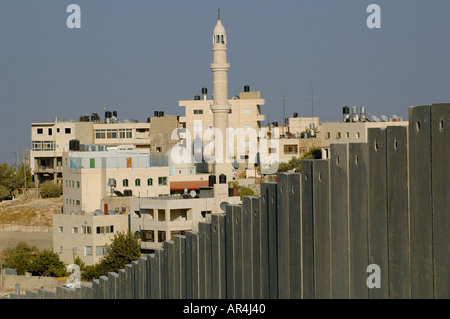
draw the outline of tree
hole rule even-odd
[[[97,264],[86,266],[85,270],[82,273],[82,279],[90,281],[95,278],[98,278],[103,275],[107,275],[110,272],[117,272],[133,261],[137,260],[140,256],[140,245],[137,237],[130,232],[119,232],[114,235],[114,238],[111,244],[105,247],[106,252],[104,256]]]
[[[26,165],[23,164],[18,166],[13,165],[9,166],[8,164],[4,163],[0,163],[0,185],[2,185],[6,188],[11,192],[17,189],[24,188],[25,184],[25,180],[24,176],[26,176],[27,182],[27,187],[32,187],[33,185],[32,180],[32,176],[30,168]]]
[[[305,159],[321,159],[321,155],[322,155],[320,146],[315,148],[312,148],[307,152],[303,154],[302,158]]]
[[[0,201],[7,197],[11,194],[10,192],[5,186],[1,185],[0,186]]]
[[[234,181],[230,182],[229,183],[229,187],[238,190],[238,196],[242,199],[243,196],[252,196],[254,195],[254,191],[250,188],[245,186],[239,185],[238,182]]]
[[[317,148],[312,148],[301,156],[301,158],[293,157],[292,158],[288,163],[283,162],[279,163],[278,172],[286,172],[290,170],[295,170],[296,172],[300,172],[301,168],[301,161],[305,159],[321,159],[321,148],[319,147],[315,147]]]
[[[42,276],[60,277],[65,275],[66,271],[66,268],[64,264],[60,259],[59,255],[49,250],[45,250],[40,252],[37,257],[33,259],[31,263],[29,264],[28,269],[33,275]]]
[[[3,267],[6,268],[15,268],[18,275],[24,275],[32,261],[39,252],[39,250],[34,246],[29,246],[25,241],[20,241],[15,248],[8,248],[3,251],[4,260]]]
[[[140,255],[140,245],[138,239],[130,232],[119,232],[114,235],[114,238],[111,244],[105,247],[106,252],[104,256],[100,261],[101,267],[104,267],[105,272],[116,272],[120,269],[125,267],[125,265],[130,263],[138,259]]]
[[[47,181],[43,183],[42,184],[40,188],[40,193],[42,198],[51,198],[58,197],[62,195],[62,186],[56,184],[51,181]]]

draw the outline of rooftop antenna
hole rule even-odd
[[[311,96],[310,94],[311,100],[311,117],[314,117],[314,98],[318,98],[320,96],[314,96],[314,86],[312,81],[311,83]]]
[[[286,98],[284,92],[284,87],[283,85],[282,92],[282,96],[281,100],[282,99],[283,115],[283,123],[286,124],[285,121],[286,117],[285,116],[285,100],[289,99],[290,98]]]
[[[220,7],[218,10],[218,20],[220,20]]]

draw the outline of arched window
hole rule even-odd
[[[124,187],[128,187],[128,179],[124,179],[123,181],[123,185]]]
[[[148,186],[152,186],[153,184],[153,179],[152,178],[148,178],[147,183]]]
[[[135,186],[140,186],[140,179],[138,178],[139,179],[135,179]]]

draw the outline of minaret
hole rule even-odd
[[[227,176],[227,181],[232,181],[232,166],[229,160],[226,160],[226,150],[227,146],[226,135],[226,130],[228,126],[228,115],[231,109],[231,107],[228,101],[228,92],[227,73],[230,65],[227,61],[227,45],[226,32],[220,20],[220,8],[219,11],[218,20],[213,32],[213,44],[212,48],[213,54],[213,63],[209,64],[213,74],[213,90],[214,96],[213,103],[211,106],[211,110],[213,114],[213,127],[219,129],[222,133],[223,140],[222,144],[223,148],[222,157],[222,161],[218,160],[214,165],[213,173],[218,177],[222,173]],[[219,150],[216,149],[216,155]]]

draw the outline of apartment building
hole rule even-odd
[[[63,209],[65,213],[86,211],[91,212],[105,209],[101,205],[102,199],[107,196],[128,196],[147,197],[158,196],[162,194],[170,194],[169,178],[170,174],[167,156],[161,155],[150,155],[150,151],[136,149],[132,146],[120,146],[113,150],[103,151],[73,151],[63,153],[63,183],[64,187],[63,198]]]
[[[141,241],[141,248],[143,252],[150,252],[162,247],[164,241],[172,239],[176,235],[184,235],[186,231],[194,230],[198,230],[198,223],[204,221],[210,220],[210,214],[223,213],[220,207],[220,203],[237,204],[241,203],[240,196],[230,196],[230,192],[227,183],[215,184],[210,187],[201,187],[199,191],[181,196],[168,196],[152,198],[131,198],[130,206],[131,214],[131,231],[140,235]]]
[[[76,139],[85,144],[93,144],[93,122],[62,122],[55,120],[54,122],[42,123],[31,123],[31,130],[30,168],[33,175],[36,186],[45,181],[49,180],[59,184],[62,184],[62,152],[69,151],[69,141]]]
[[[180,122],[186,130],[188,134],[190,143],[193,150],[203,150],[206,145],[210,142],[210,139],[205,138],[204,133],[209,128],[213,128],[213,112],[210,110],[214,100],[208,96],[206,88],[202,88],[202,100],[199,95],[195,96],[194,100],[183,100],[179,101],[179,106],[184,108],[185,115],[178,118]],[[245,130],[249,128],[254,129],[257,133],[266,116],[261,113],[261,106],[265,104],[265,100],[261,98],[260,91],[250,91],[250,87],[246,85],[243,92],[228,99],[231,109],[228,115],[228,127],[235,129],[241,128]],[[234,160],[237,161],[238,147],[243,146],[247,149],[241,153],[243,157],[248,156],[251,141],[246,141],[245,145],[238,145],[237,141],[230,145],[234,145]]]
[[[84,261],[86,265],[91,265],[97,263],[105,253],[105,246],[111,244],[113,238],[115,233],[128,231],[128,214],[111,214],[107,215],[99,213],[87,212],[81,212],[77,213],[53,214],[53,251],[59,254],[60,258],[65,264],[73,264],[77,256]]]

